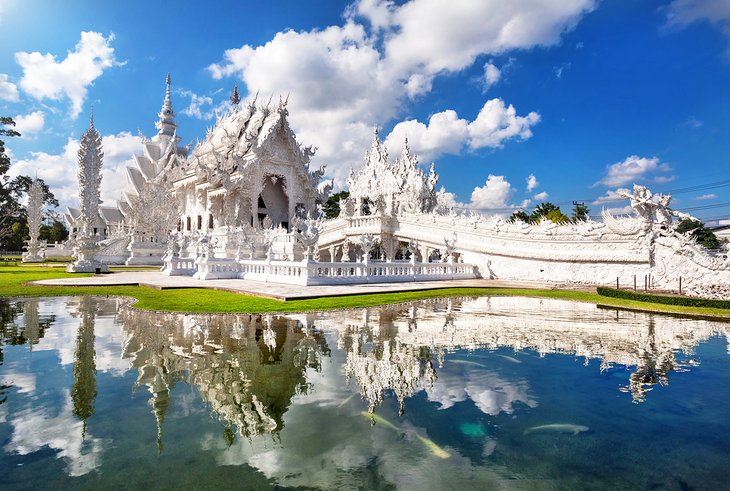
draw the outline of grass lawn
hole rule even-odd
[[[135,286],[74,287],[25,285],[25,283],[36,280],[76,276],[59,268],[24,265],[10,268],[0,268],[0,296],[6,297],[99,295],[104,296],[127,296],[137,299],[136,307],[142,309],[179,312],[237,312],[250,313],[273,312],[295,312],[364,307],[438,297],[500,295],[552,298],[587,302],[633,309],[730,318],[730,309],[702,308],[665,305],[606,297],[593,293],[568,290],[549,290],[494,288],[456,288],[395,293],[375,294],[286,301],[282,301],[210,289],[181,289],[159,290],[147,287]]]

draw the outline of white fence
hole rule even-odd
[[[216,279],[245,279],[268,282],[304,285],[327,285],[444,280],[477,278],[477,268],[471,264],[453,262],[429,263],[402,261],[335,262],[254,260],[239,260],[224,258],[201,257],[197,259],[174,258],[166,260],[163,273],[170,275],[192,275],[197,279],[211,280]]]

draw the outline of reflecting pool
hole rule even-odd
[[[730,455],[730,359],[727,339],[729,323],[610,309],[559,300],[500,297],[441,299],[368,309],[289,315],[191,315],[148,313],[126,308],[123,300],[83,297],[0,301],[0,487],[4,489],[92,488],[387,489],[726,489]]]

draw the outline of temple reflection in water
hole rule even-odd
[[[98,345],[95,352],[95,320],[99,315],[122,327],[121,362],[105,359],[103,369],[124,372],[133,367],[137,372],[135,387],[149,390],[149,403],[158,427],[157,446],[162,452],[164,421],[171,404],[171,391],[181,382],[195,387],[215,417],[221,421],[223,436],[230,446],[237,434],[247,437],[271,433],[275,439],[284,426],[285,415],[295,396],[313,391],[307,371],[319,371],[324,359],[330,356],[332,342],[344,356],[342,370],[349,384],[358,390],[366,408],[372,413],[392,393],[402,414],[409,398],[424,390],[430,400],[447,404],[435,384],[451,383],[447,390],[493,391],[488,398],[468,394],[485,414],[510,413],[515,400],[534,408],[536,403],[525,380],[504,381],[486,358],[478,362],[450,357],[449,353],[509,348],[517,354],[526,350],[544,356],[551,353],[572,355],[585,361],[600,360],[600,371],[624,367],[631,372],[625,385],[617,382],[618,390],[630,392],[634,402],[643,402],[655,384],[668,385],[671,372],[691,369],[697,363],[692,357],[696,345],[714,335],[727,336],[728,323],[599,308],[594,305],[556,300],[507,297],[437,299],[401,305],[345,311],[286,315],[190,315],[153,313],[125,308],[117,301],[80,297],[66,300],[66,310],[77,320],[72,358],[74,376],[69,395],[71,412],[82,423],[81,442],[87,439],[86,426],[94,414]],[[36,345],[54,325],[55,316],[38,314],[38,300],[30,299],[20,302],[0,302],[0,365],[5,345]],[[477,364],[482,372],[480,380],[466,380],[467,375],[439,374],[450,363]],[[6,401],[12,384],[0,379],[0,405]]]
[[[368,402],[371,410],[382,402],[383,391],[392,390],[403,409],[403,400],[417,391],[433,384],[437,372],[434,366],[443,367],[445,354],[462,349],[468,350],[510,348],[515,351],[532,350],[543,356],[549,353],[574,355],[585,360],[599,359],[601,371],[620,365],[633,370],[629,385],[620,389],[630,391],[635,402],[643,402],[654,384],[668,385],[671,371],[687,369],[697,363],[691,358],[696,345],[714,335],[727,335],[727,324],[700,320],[596,307],[592,304],[556,300],[509,297],[482,297],[475,299],[426,300],[410,306],[393,306],[361,311],[345,311],[307,319],[322,329],[336,329],[340,334],[338,347],[347,351],[346,373],[357,381],[362,395]]]
[[[386,393],[391,390],[403,412],[406,400],[417,392],[431,388],[450,351],[507,348],[517,351],[531,350],[541,354],[556,353],[601,360],[601,371],[620,365],[632,370],[628,385],[619,390],[630,391],[635,402],[643,402],[654,384],[668,385],[670,372],[691,368],[693,350],[700,342],[718,334],[727,335],[726,324],[691,319],[598,308],[591,304],[555,300],[506,297],[484,297],[476,299],[429,300],[413,304],[324,313],[281,316],[265,315],[193,315],[161,314],[130,310],[121,313],[125,335],[124,354],[138,371],[137,384],[146,386],[152,395],[150,402],[160,429],[169,403],[169,391],[179,380],[194,385],[228,430],[235,426],[241,435],[275,433],[283,427],[283,417],[294,395],[308,392],[306,369],[317,370],[330,349],[322,332],[336,332],[337,348],[347,354],[343,369],[348,380],[356,385],[370,412],[381,404]],[[530,405],[529,396],[523,395],[522,400]]]
[[[170,391],[181,381],[196,386],[202,398],[224,425],[226,439],[231,441],[233,426],[242,437],[271,432],[275,434],[283,428],[283,416],[295,394],[306,393],[309,389],[305,375],[306,369],[319,370],[322,357],[327,355],[329,350],[321,333],[294,320],[268,315],[198,315],[152,314],[140,311],[127,310],[120,314],[125,334],[123,356],[132,359],[132,366],[138,370],[137,386],[146,386],[152,395],[150,401],[158,426],[158,446],[162,449],[162,431],[164,419],[170,403]]]

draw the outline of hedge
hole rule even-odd
[[[690,297],[646,294],[636,292],[605,287],[597,287],[597,293],[602,296],[660,304],[695,307],[702,307],[726,309],[730,309],[730,301],[724,300],[696,298]]]

